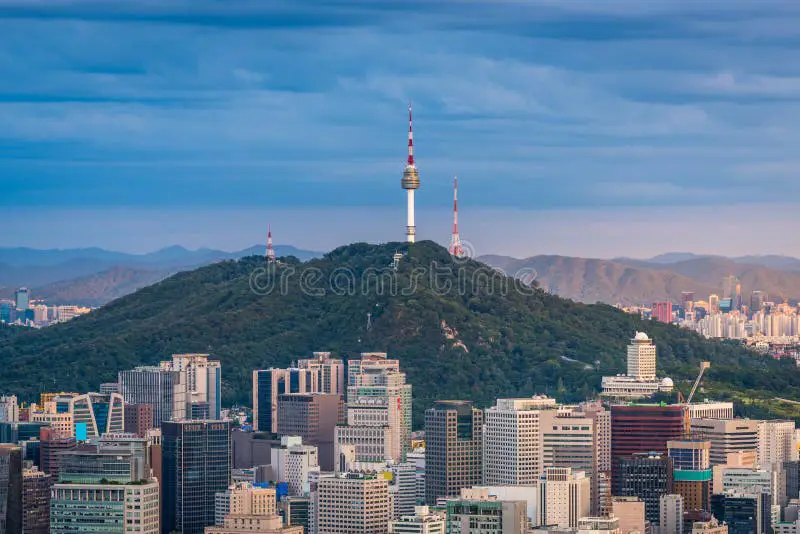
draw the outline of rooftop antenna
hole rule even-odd
[[[454,177],[453,225],[451,240],[448,249],[449,253],[453,256],[459,258],[463,256],[463,248],[458,228],[458,219],[457,196],[458,188],[457,181],[457,177]]]
[[[266,257],[267,261],[271,262],[275,262],[275,252],[273,246],[272,236],[271,231],[271,224],[268,224],[267,244],[266,253]]]

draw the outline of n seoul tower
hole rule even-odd
[[[403,176],[401,182],[401,187],[407,191],[407,214],[406,239],[408,243],[414,243],[416,231],[415,224],[415,213],[414,202],[415,190],[420,187],[420,181],[418,171],[414,163],[413,148],[412,111],[411,103],[409,103],[409,121],[408,144],[408,153],[407,164],[403,172]]]

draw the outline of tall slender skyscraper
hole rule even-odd
[[[411,102],[409,105],[409,122],[408,145],[408,153],[407,164],[404,170],[401,182],[401,187],[407,191],[407,214],[406,237],[407,242],[414,243],[416,234],[414,200],[415,190],[420,187],[420,180],[418,172],[414,162],[413,147],[412,112]]]
[[[177,530],[185,534],[202,534],[205,527],[215,524],[215,494],[226,490],[230,483],[231,457],[230,424],[224,421],[196,421],[165,422],[162,427],[163,467],[163,507],[162,532],[167,533]]]
[[[457,497],[462,489],[481,484],[482,478],[482,460],[484,416],[483,411],[473,407],[472,401],[454,400],[436,402],[433,407],[425,411],[426,458],[426,472],[425,476],[426,500],[427,504],[435,504],[440,497]]]

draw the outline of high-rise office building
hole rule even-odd
[[[142,366],[126,371],[121,371],[118,376],[120,391],[126,405],[148,404],[153,408],[153,424],[159,429],[163,422],[181,420],[186,418],[186,394],[181,379],[181,373],[166,366]]]
[[[796,499],[800,498],[800,461],[788,461],[783,463],[783,470],[785,474],[785,492],[784,492],[788,499]]]
[[[527,485],[536,484],[543,471],[544,461],[543,434],[551,435],[541,424],[542,410],[551,410],[555,414],[556,400],[542,395],[530,398],[514,399],[498,399],[495,406],[484,410],[483,444],[483,485]]]
[[[436,512],[432,512],[428,506],[416,506],[413,514],[405,515],[392,521],[390,527],[390,531],[394,534],[445,534],[446,516]]]
[[[253,371],[253,421],[255,430],[278,433],[278,397],[284,394],[307,393],[321,393],[338,395],[344,398],[346,390],[344,361],[332,357],[329,352],[314,352],[312,358],[299,360],[296,366],[284,369],[273,368]]]
[[[360,462],[382,462],[388,459],[398,462],[404,462],[411,443],[412,389],[410,384],[406,383],[406,375],[387,363],[393,361],[387,359],[384,353],[381,358],[370,352],[367,358],[349,361],[349,384],[347,390],[347,426],[337,428],[337,447],[353,445],[356,450],[356,460]],[[383,451],[376,451],[373,446],[376,433],[383,442]],[[375,452],[384,453],[379,457]]]
[[[400,372],[399,359],[389,359],[387,353],[379,352],[366,352],[360,354],[360,358],[348,360],[347,365],[347,386],[352,386],[357,385],[356,380],[356,376],[361,374],[365,368],[382,369],[388,372],[392,371],[396,372]]]
[[[462,489],[459,498],[447,500],[446,533],[457,534],[524,534],[528,532],[527,502],[520,500],[500,500],[490,495],[488,489]]]
[[[229,422],[224,421],[196,420],[165,422],[162,426],[163,511],[162,532],[167,533],[177,530],[185,534],[202,534],[205,527],[213,525],[215,521],[215,494],[228,489],[231,473],[231,447]]]
[[[61,465],[58,481],[51,489],[50,531],[54,534],[104,532],[117,533],[159,534],[159,484],[152,476],[146,453],[146,441],[129,434],[105,435],[94,447],[62,453],[60,460]]]
[[[300,393],[315,393],[315,389],[312,372],[308,369],[288,368],[290,369],[270,369],[253,371],[253,421],[255,431],[278,433],[278,397],[283,394]]]
[[[18,311],[22,311],[26,310],[30,308],[30,292],[28,288],[23,287],[15,291],[15,309]]]
[[[19,409],[17,395],[4,395],[0,397],[0,422],[14,422],[19,421]]]
[[[705,440],[710,442],[710,462],[712,466],[730,464],[745,467],[753,467],[757,466],[758,438],[759,432],[758,421],[745,419],[726,420],[722,419],[691,419],[691,433],[692,439]]]
[[[271,447],[271,468],[277,480],[288,484],[289,495],[296,496],[307,494],[310,490],[309,481],[309,473],[320,471],[318,451],[316,446],[303,443],[302,437],[297,436],[282,436],[280,445]]]
[[[65,438],[59,437],[52,432],[50,428],[45,427],[40,430],[40,467],[42,471],[50,475],[53,481],[58,480],[60,468],[60,453],[75,449],[77,445],[75,437]]]
[[[659,532],[665,534],[681,534],[683,531],[683,522],[684,504],[682,496],[678,494],[665,494],[660,497],[660,507]]]
[[[78,425],[85,425],[86,435],[82,439],[96,439],[106,433],[119,433],[124,432],[124,408],[122,395],[116,394],[89,393],[68,398],[68,410],[71,415],[77,430]]]
[[[472,401],[450,401],[437,401],[425,414],[426,457],[425,476],[426,500],[427,504],[435,504],[439,498],[458,496],[462,488],[469,488],[482,482],[482,440],[484,421],[483,412],[473,406]]]
[[[49,534],[50,530],[50,497],[51,477],[35,467],[23,469],[23,485],[22,506],[23,510],[22,525],[22,534]]]
[[[283,496],[278,504],[278,510],[283,519],[285,525],[290,526],[301,526],[306,534],[310,531],[310,514],[311,502],[310,497],[306,496],[301,497],[297,496]]]
[[[688,418],[684,405],[657,405],[632,404],[628,405],[611,405],[611,417],[612,495],[620,495],[621,484],[619,464],[620,459],[637,454],[646,454],[651,452],[666,455],[668,441],[685,439],[688,433]]]
[[[344,424],[344,402],[342,396],[336,394],[314,393],[281,394],[278,398],[278,426],[280,435],[301,436],[304,443],[315,446],[319,451],[319,464],[324,471],[332,471],[334,467],[335,432],[337,425]]]
[[[710,510],[710,504],[712,473],[710,462],[710,442],[696,440],[668,441],[668,456],[672,459],[673,465],[674,491],[682,497],[685,510]]]
[[[747,493],[732,492],[725,494],[712,494],[711,512],[716,519],[727,524],[729,534],[768,534],[770,530],[771,516],[769,512],[770,506],[770,495],[759,493]]]
[[[591,487],[590,480],[582,470],[573,472],[571,468],[549,467],[544,470],[539,483],[539,501],[537,509],[538,524],[545,525],[556,525],[562,528],[577,528],[579,519],[590,515],[591,503]]]
[[[672,493],[673,481],[673,473],[672,460],[665,455],[650,453],[639,453],[626,457],[618,458],[616,470],[617,469],[619,483],[618,490],[615,490],[615,495],[633,497],[637,497],[643,500],[645,504],[645,518],[653,524],[658,524],[660,519],[660,500],[661,496]]]
[[[757,465],[763,469],[772,469],[776,465],[781,466],[784,462],[798,460],[798,445],[795,430],[795,422],[790,420],[764,420],[758,422],[758,434]]]
[[[160,364],[162,368],[177,371],[180,375],[181,390],[186,402],[186,418],[217,420],[221,420],[221,362],[214,360],[210,360],[208,354],[172,354],[172,361],[165,361]]]
[[[763,307],[765,302],[770,301],[767,293],[763,291],[758,290],[754,290],[751,294],[750,307],[750,312],[756,312],[760,311]]]
[[[156,428],[154,421],[153,406],[149,404],[126,404],[124,412],[124,431],[135,434],[140,437],[145,437],[149,429]]]
[[[340,359],[332,358],[330,352],[314,352],[311,359],[299,359],[296,366],[300,369],[305,369],[311,371],[311,380],[316,383],[315,391],[322,393],[339,395],[343,397],[346,393],[345,368],[344,362]]]
[[[592,496],[592,516],[602,516],[604,511],[610,511],[611,504],[610,500],[611,458],[611,413],[598,401],[587,401],[578,406],[577,410],[573,411],[574,415],[591,419],[592,437],[592,445],[594,449],[594,465],[591,470]],[[570,429],[570,433],[579,436],[584,434],[585,430],[582,428],[578,431]],[[574,446],[570,441],[567,445]]]
[[[387,534],[391,515],[387,478],[375,474],[353,473],[346,473],[330,477],[321,477],[317,484],[318,515],[316,525],[318,534]]]
[[[21,533],[23,522],[23,478],[22,449],[18,445],[2,444],[0,448],[0,532],[11,534],[16,533]]]

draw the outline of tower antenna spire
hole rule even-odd
[[[413,143],[413,126],[412,105],[410,100],[409,102],[408,108],[409,116],[409,120],[408,143],[408,152],[407,165],[414,166]]]
[[[275,260],[275,252],[273,246],[272,236],[271,229],[271,224],[268,224],[267,244],[266,251],[266,257],[267,261],[274,262]]]
[[[448,250],[451,255],[455,257],[463,257],[463,248],[458,228],[458,217],[457,196],[458,190],[457,177],[454,177],[453,227],[450,244]]]
[[[408,156],[406,165],[401,182],[401,187],[407,191],[407,210],[406,241],[409,243],[414,243],[416,233],[414,200],[415,190],[420,187],[420,178],[414,161],[413,146],[413,128],[412,124],[413,120],[411,103],[410,100],[408,108],[409,114],[408,147]]]

